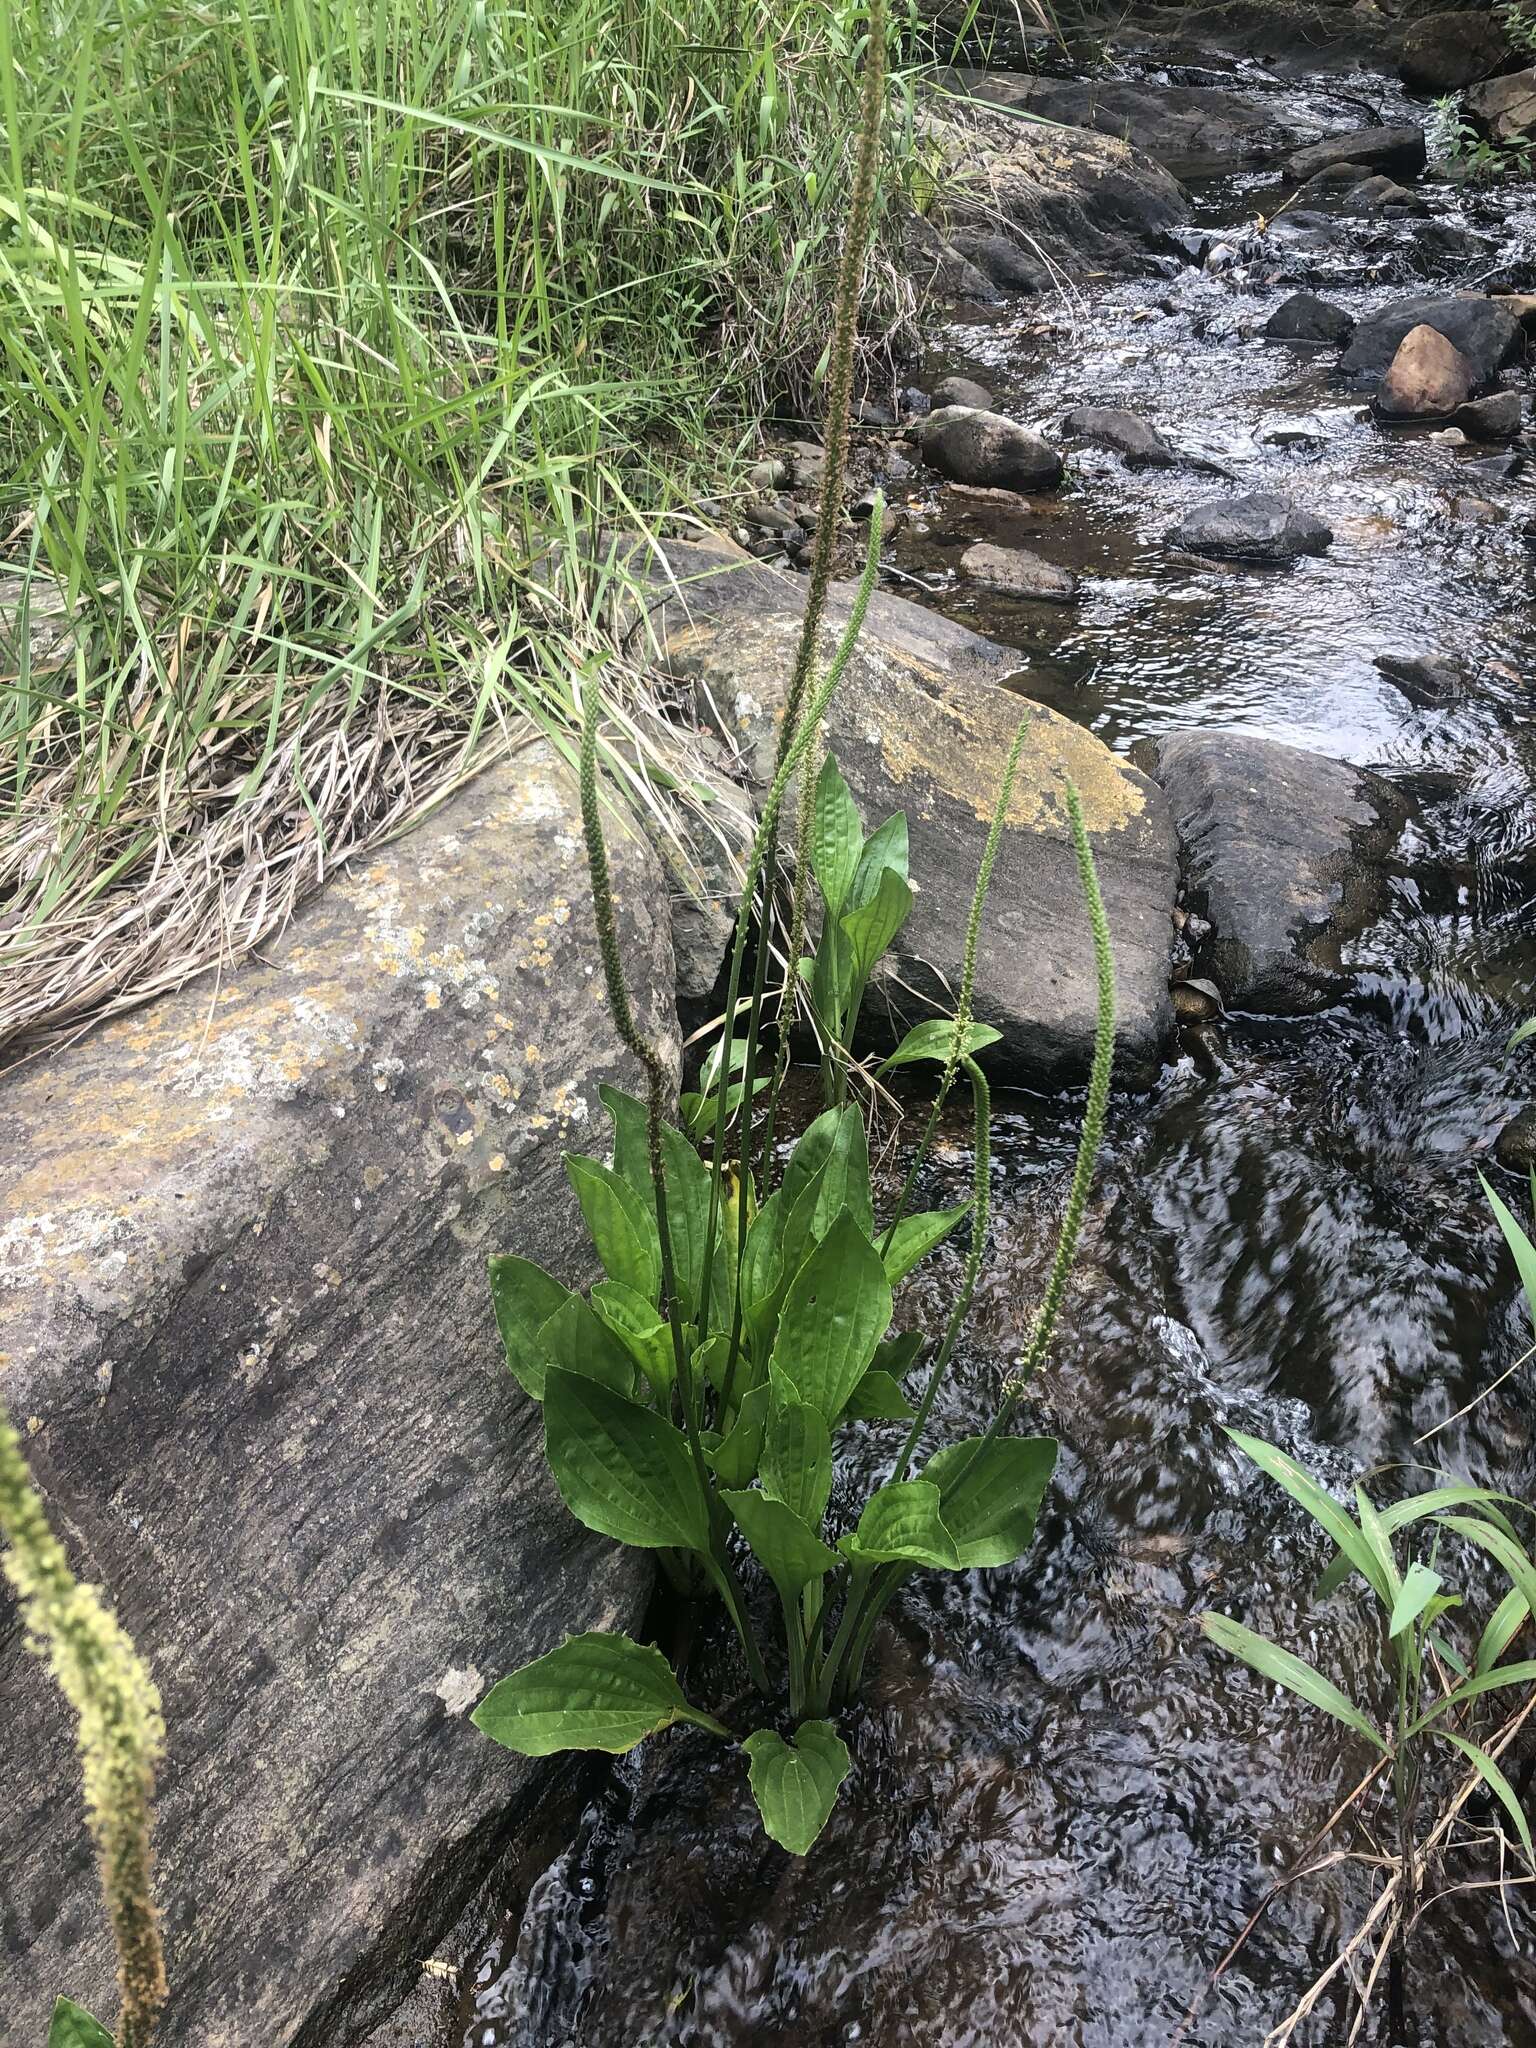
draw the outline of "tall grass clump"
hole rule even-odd
[[[237,0],[209,11],[151,0],[127,17],[101,0],[23,0],[0,12],[0,512],[0,805],[0,1046],[148,994],[257,939],[345,852],[388,829],[521,729],[531,703],[555,718],[573,712],[569,679],[597,649],[585,569],[603,530],[642,531],[743,441],[771,400],[808,408],[825,348],[842,237],[865,23],[849,0],[706,0],[639,6],[628,0]],[[866,330],[883,346],[907,307],[894,265],[880,257],[864,271]],[[892,191],[914,146],[910,93],[885,101],[878,140]]]
[[[146,2048],[166,1999],[166,1980],[151,1878],[150,1829],[154,1771],[165,1742],[158,1693],[144,1662],[95,1589],[76,1581],[29,1473],[19,1439],[0,1407],[0,1565],[16,1596],[29,1644],[48,1665],[75,1716],[86,1809],[118,1957],[120,2008],[117,2048]],[[108,2036],[78,2008],[61,1997],[49,2040],[60,2048],[86,2048]]]

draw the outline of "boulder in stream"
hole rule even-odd
[[[1137,415],[1122,409],[1090,406],[1077,409],[1065,416],[1061,424],[1063,435],[1112,451],[1133,467],[1173,467],[1180,458],[1158,429]]]
[[[1415,177],[1425,169],[1427,154],[1424,130],[1416,124],[1362,128],[1339,134],[1292,152],[1285,164],[1287,175],[1302,183],[1337,164],[1359,165],[1365,174],[1384,173],[1400,179]]]
[[[1536,68],[1529,68],[1489,80],[1466,93],[1462,103],[1467,120],[1489,141],[1501,148],[1524,148],[1536,141]]]
[[[1387,306],[1360,322],[1340,364],[1342,374],[1359,384],[1376,383],[1384,376],[1404,338],[1418,325],[1429,325],[1451,342],[1472,366],[1477,386],[1489,383],[1499,370],[1523,350],[1521,324],[1496,300],[1476,294],[1420,294]]]
[[[1267,320],[1263,332],[1268,339],[1311,345],[1340,347],[1347,343],[1354,331],[1356,321],[1347,311],[1309,291],[1298,291],[1285,300]]]
[[[962,375],[953,374],[944,377],[935,384],[931,393],[931,412],[953,407],[959,407],[989,412],[993,405],[992,393],[976,381]]]
[[[1015,598],[1069,603],[1077,595],[1077,579],[1071,572],[1050,563],[1028,549],[978,542],[967,548],[961,558],[961,572],[969,581],[997,594]]]
[[[1039,1080],[1081,1072],[1090,1056],[1094,1013],[1094,962],[1060,791],[1069,776],[1081,793],[1114,938],[1121,1056],[1134,1071],[1154,1064],[1171,1020],[1166,989],[1177,856],[1167,805],[1154,785],[1084,728],[1014,693],[1018,655],[908,601],[878,592],[827,720],[828,740],[870,828],[898,809],[908,816],[915,904],[886,974],[872,991],[865,1019],[874,1040],[885,1041],[928,1013],[947,1012],[960,974],[969,901],[1001,767],[1021,717],[1031,725],[981,937],[975,1014],[1005,1034],[988,1058],[1014,1078]],[[768,780],[805,600],[805,585],[719,545],[675,543],[664,546],[677,589],[658,600],[644,633],[654,655],[690,691],[697,715],[736,743],[748,781],[760,791]],[[828,643],[847,620],[852,586],[837,585],[828,601]]]
[[[1503,23],[1491,12],[1461,8],[1434,12],[1414,22],[1404,36],[1398,74],[1410,91],[1433,99],[1455,93],[1505,68],[1514,57]]]
[[[1332,543],[1332,529],[1322,520],[1278,493],[1263,492],[1209,499],[1191,508],[1167,534],[1167,543],[1176,549],[1215,557],[1266,563],[1285,563],[1304,555],[1322,554]]]
[[[1519,433],[1523,416],[1523,396],[1518,390],[1504,390],[1461,405],[1454,416],[1454,424],[1477,440],[1495,442],[1511,440]]]
[[[934,409],[913,431],[925,462],[953,481],[1029,493],[1059,484],[1065,469],[1061,455],[1034,431],[1000,414],[974,406],[949,405]]]
[[[607,1143],[599,1084],[640,1085],[604,1006],[573,773],[543,742],[484,773],[404,837],[352,861],[257,955],[109,1022],[0,1080],[0,1336],[5,1394],[57,1526],[84,1576],[104,1582],[162,1689],[169,1746],[159,1785],[157,1844],[173,1998],[155,2040],[165,2048],[252,2048],[351,2041],[393,2006],[548,1781],[543,1768],[489,1743],[467,1719],[492,1680],[580,1629],[635,1625],[649,1596],[649,1564],[590,1535],[564,1509],[542,1459],[540,1414],[505,1369],[485,1275],[488,1253],[517,1250],[574,1281],[587,1278],[585,1240],[560,1153]],[[81,1805],[72,1720],[44,1666],[23,1652],[14,1606],[0,1602],[0,1725],[5,1728],[4,2039],[41,2045],[58,1991],[110,2013],[113,1961]],[[665,879],[644,838],[616,823],[609,834],[623,959],[642,1028],[679,1058]]]
[[[1212,927],[1195,952],[1196,971],[1214,981],[1229,1008],[1298,1015],[1325,1003],[1337,992],[1343,942],[1367,921],[1378,899],[1377,865],[1394,837],[1403,806],[1388,782],[1367,772],[1293,747],[1239,732],[1201,730],[1175,733],[1139,745],[1134,755],[1160,783],[1172,806],[1183,862],[1182,903]]]
[[[1474,368],[1447,337],[1426,323],[1411,329],[1400,344],[1373,400],[1376,415],[1386,421],[1409,422],[1449,418],[1469,397],[1476,381]]]

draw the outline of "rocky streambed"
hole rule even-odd
[[[1340,1487],[1367,1467],[1429,1459],[1527,1498],[1536,1482],[1528,1376],[1517,1372],[1426,1446],[1421,1440],[1516,1362],[1530,1330],[1476,1174],[1524,1162],[1534,1072],[1504,1041],[1536,1003],[1536,674],[1528,343],[1536,270],[1530,185],[1457,185],[1424,161],[1425,105],[1403,95],[1404,35],[1339,8],[1337,47],[1250,37],[1230,7],[1145,16],[1087,70],[968,78],[973,91],[1140,142],[1188,184],[1176,219],[1141,218],[1136,276],[1045,248],[1059,289],[1009,269],[1043,248],[956,232],[972,295],[930,326],[930,358],[864,439],[893,511],[885,587],[1006,649],[1005,683],[1103,739],[1163,796],[1176,850],[1173,1042],[1120,1096],[1071,1318],[1032,1418],[1063,1438],[1063,1468],[1035,1555],[1008,1572],[915,1580],[884,1636],[844,1804],[810,1859],[792,1863],[759,1837],[733,1760],[682,1733],[603,1774],[558,1856],[506,1886],[507,1916],[426,2018],[387,2037],[488,2048],[794,2042],[1136,2048],[1171,2041],[1192,2005],[1189,2043],[1247,2048],[1286,2014],[1369,1900],[1367,1880],[1343,1868],[1282,1893],[1209,1995],[1206,1981],[1264,1892],[1359,1775],[1360,1756],[1336,1724],[1300,1713],[1201,1644],[1194,1617],[1215,1604],[1343,1669],[1374,1669],[1377,1640],[1350,1608],[1309,1603],[1323,1558],[1309,1526],[1230,1452],[1222,1424],[1269,1436]],[[961,1434],[989,1410],[1039,1282],[1074,1135],[1075,1098],[1020,1091],[999,1098],[995,1256],[940,1423]],[[1515,2048],[1536,2038],[1529,1895],[1447,1897],[1417,1935],[1411,2038],[1443,2048]],[[1407,340],[1446,387],[1405,414],[1383,390]],[[970,1157],[960,1121],[928,1171],[925,1201],[962,1200]],[[872,1424],[841,1481],[852,1496],[889,1455]],[[1477,10],[1414,45],[1458,52],[1491,26]],[[1342,2043],[1349,2019],[1338,1997],[1296,2039]],[[794,535],[748,520],[742,537],[763,554],[794,554]],[[793,525],[795,452],[762,480]],[[936,1312],[960,1255],[940,1262],[911,1307]]]

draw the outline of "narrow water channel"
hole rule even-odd
[[[1061,1470],[1034,1554],[1011,1570],[912,1580],[853,1728],[856,1769],[823,1842],[795,1863],[762,1839],[734,1757],[684,1733],[618,1764],[467,1990],[465,2048],[735,2048],[778,2040],[814,2048],[1148,2048],[1167,2042],[1259,1899],[1362,1771],[1359,1745],[1332,1721],[1298,1711],[1201,1643],[1196,1617],[1215,1604],[1326,1664],[1371,1665],[1375,1635],[1345,1602],[1310,1605],[1324,1557],[1308,1524],[1226,1446],[1223,1423],[1274,1439],[1336,1485],[1373,1466],[1424,1459],[1529,1498],[1536,1490],[1529,1372],[1516,1372],[1460,1424],[1419,1441],[1517,1360],[1529,1322],[1477,1182],[1500,1128],[1536,1090],[1535,1055],[1504,1059],[1508,1031],[1536,1006],[1536,643],[1530,486],[1477,447],[1379,429],[1321,360],[1262,339],[1263,318],[1300,283],[1358,312],[1429,279],[1453,287],[1536,249],[1530,189],[1469,196],[1427,181],[1431,221],[1339,223],[1332,238],[1269,236],[1255,258],[1251,224],[1285,197],[1276,175],[1245,174],[1198,188],[1195,246],[1227,252],[1169,275],[1023,302],[935,333],[931,369],[979,375],[1015,417],[1050,424],[1076,404],[1130,407],[1247,489],[1283,489],[1333,524],[1330,553],[1279,572],[1170,557],[1160,536],[1213,479],[1192,469],[1130,472],[1112,454],[1080,454],[1066,490],[1013,533],[914,485],[893,586],[1021,650],[1021,687],[1124,748],[1176,727],[1233,727],[1376,768],[1399,785],[1409,810],[1374,924],[1348,946],[1346,997],[1325,1015],[1286,1023],[1236,1016],[1178,1042],[1149,1094],[1119,1099],[1072,1309],[1030,1420],[1061,1435]],[[1021,1338],[1050,1244],[1079,1104],[1013,1094],[998,1105],[995,1254],[940,1421],[944,1435],[974,1428]],[[1529,2048],[1536,2040],[1536,1917],[1517,1891],[1504,1912],[1480,1892],[1446,1898],[1419,1932],[1410,1982],[1417,2039],[1436,2048]],[[1272,1906],[1187,2033],[1202,2048],[1256,2045],[1331,1957],[1371,1894],[1365,1874],[1345,1867],[1292,1889]],[[977,595],[955,579],[957,555],[975,538],[1020,540],[1084,579],[1074,611]],[[1451,655],[1481,678],[1460,703],[1419,709],[1374,664],[1396,653]],[[963,1200],[971,1161],[963,1117],[930,1167],[924,1206]],[[889,1458],[888,1428],[857,1429],[843,1485],[864,1485]],[[959,1269],[957,1252],[933,1261],[905,1320],[936,1309]],[[1342,2044],[1348,2028],[1337,2000],[1297,2040]]]

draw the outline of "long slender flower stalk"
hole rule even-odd
[[[161,1701],[147,1667],[95,1588],[76,1581],[29,1472],[19,1438],[0,1406],[0,1531],[8,1546],[0,1563],[19,1600],[30,1648],[45,1660],[75,1715],[86,1809],[117,1954],[120,2001],[118,2048],[144,2048],[153,2034],[168,1992],[152,1884],[151,1827],[155,1768],[164,1750]]]

